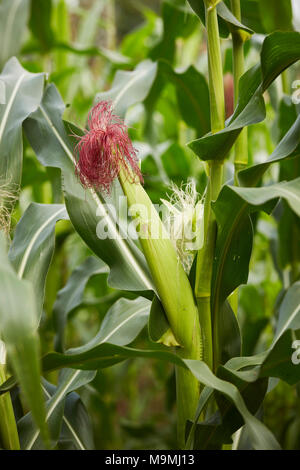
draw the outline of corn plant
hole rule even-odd
[[[72,42],[67,1],[0,1],[0,34],[2,39],[0,87],[0,281],[0,441],[2,449],[91,449],[98,447],[96,435],[105,428],[93,420],[93,399],[107,410],[101,400],[106,378],[127,370],[130,383],[130,365],[142,360],[143,368],[163,367],[163,374],[171,374],[172,382],[162,381],[164,393],[174,393],[175,406],[167,410],[171,436],[132,446],[194,450],[220,449],[255,449],[274,450],[289,446],[263,415],[273,394],[283,386],[295,393],[300,380],[299,352],[300,336],[300,229],[300,129],[298,85],[300,50],[300,33],[296,31],[291,1],[250,0],[215,0],[161,1],[161,20],[155,12],[145,11],[145,25],[125,35],[119,46],[114,1],[96,1],[81,14],[76,40]],[[106,45],[95,45],[97,29],[106,31]],[[21,30],[17,43],[13,38],[17,29]],[[76,311],[84,320],[76,324]]]

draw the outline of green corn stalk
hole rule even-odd
[[[234,98],[235,106],[237,105],[239,92],[239,82],[241,77],[245,72],[244,49],[244,43],[250,35],[242,30],[232,31],[233,59],[234,87]],[[247,128],[244,128],[236,141],[235,148],[235,155],[234,159],[235,165],[235,180],[237,184],[237,178],[236,176],[238,171],[244,168],[248,165],[248,132]],[[241,22],[241,9],[240,0],[231,0],[231,5],[232,11],[236,18]]]
[[[9,450],[20,450],[20,445],[16,423],[11,398],[9,392],[8,392],[0,396],[0,440],[2,445],[4,449]],[[4,343],[0,339],[0,384],[4,383],[8,379],[6,372],[4,363],[5,359]]]
[[[149,197],[140,183],[134,183],[122,169],[119,175],[120,183],[127,198],[132,217],[136,220],[141,246],[150,269],[158,295],[163,306],[174,336],[180,346],[176,349],[181,358],[202,359],[202,347],[200,325],[198,317],[198,313],[191,286],[182,265],[165,228]],[[185,424],[188,419],[193,420],[199,397],[199,383],[191,373],[181,367],[176,367],[176,374],[178,429],[179,446],[184,447],[185,441]]]
[[[233,61],[234,87],[234,104],[237,105],[239,93],[239,82],[241,77],[245,71],[244,48],[244,43],[248,38],[248,33],[241,30],[232,31]],[[235,168],[235,184],[238,185],[237,172],[248,166],[248,130],[246,126],[242,131],[236,141],[235,148],[234,162]],[[232,11],[236,18],[241,22],[241,9],[240,0],[231,0],[231,5]],[[237,316],[238,306],[238,289],[236,289],[229,298],[229,301],[234,312]]]
[[[217,199],[222,184],[223,174],[223,161],[215,160],[211,160],[208,164],[208,183],[204,206],[204,244],[203,248],[199,250],[197,258],[195,291],[201,326],[202,326],[204,350],[204,360],[212,370],[214,362],[213,352],[217,346],[215,343],[213,349],[213,328],[211,314],[211,277],[215,246],[216,230],[216,225],[211,207],[211,202]],[[216,8],[218,1],[207,1],[205,2],[206,12],[206,22],[208,45],[209,87],[210,95],[211,121],[212,133],[218,132],[225,127],[225,103],[223,81],[223,72],[219,32],[217,13]]]

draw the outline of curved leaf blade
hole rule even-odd
[[[99,331],[95,337],[85,345],[68,350],[68,354],[79,354],[89,350],[94,347],[98,346],[105,343],[109,343],[121,346],[126,345],[132,342],[144,327],[147,323],[150,312],[151,302],[147,299],[140,297],[134,300],[129,300],[122,298],[117,301],[113,305],[108,311],[102,323]]]
[[[232,13],[223,1],[220,1],[217,5],[217,9],[219,25],[220,33],[221,36],[226,38],[229,34],[232,29],[234,30],[239,29],[243,30],[251,34],[254,32],[251,29],[244,25],[239,21],[237,19]],[[198,16],[205,26],[205,5],[204,0],[188,0],[192,8]]]
[[[254,67],[245,73],[242,77],[239,84],[239,97],[237,106],[233,115],[227,123],[225,129],[215,134],[209,134],[199,139],[192,141],[187,145],[203,160],[217,159],[222,160],[227,156],[242,129],[247,126],[260,122],[264,119],[266,114],[263,94],[275,79],[288,67],[300,59],[300,33],[290,32],[279,32],[270,34],[264,41],[261,54],[261,64]]]
[[[19,52],[29,16],[30,5],[29,0],[2,0],[0,6],[0,41],[1,45],[0,56],[0,67],[11,57],[19,53]]]
[[[44,81],[44,74],[38,74],[30,73],[23,68],[14,56],[6,64],[0,76],[0,80],[5,88],[5,104],[0,106],[0,175],[2,180],[11,186],[13,190],[16,190],[20,184],[21,180],[23,151],[22,134],[22,123],[38,106],[42,97]]]
[[[77,307],[81,304],[84,290],[89,279],[94,275],[102,273],[108,273],[109,269],[101,260],[94,257],[89,257],[79,266],[73,271],[67,283],[58,293],[53,309],[54,326],[56,331],[55,344],[55,349],[58,351],[64,351],[64,331],[68,315]]]
[[[92,381],[96,375],[96,371],[84,371],[80,370],[64,369],[60,375],[58,387],[55,387],[55,393],[49,393],[52,387],[48,387],[46,383],[43,387],[44,395],[48,398],[46,405],[46,421],[48,424],[52,441],[52,446],[55,446],[59,438],[61,425],[64,417],[64,413],[65,399],[68,394]],[[19,421],[18,426],[20,434],[22,450],[35,450],[44,449],[43,443],[40,437],[40,432],[33,423],[31,413],[28,413]]]
[[[45,283],[48,271],[54,251],[55,233],[55,225],[57,221],[63,219],[68,221],[68,215],[64,205],[54,204],[49,205],[43,204],[31,203],[16,226],[14,238],[9,251],[9,258],[16,271],[19,278],[29,280],[35,287],[37,308],[40,316],[42,311],[44,297]]]
[[[44,366],[45,370],[49,370],[62,367],[67,364],[71,367],[79,367],[83,369],[105,367],[112,364],[131,357],[145,357],[165,360],[182,367],[187,367],[201,383],[208,387],[212,388],[227,396],[234,404],[243,418],[246,424],[251,437],[252,444],[255,449],[280,449],[279,445],[270,431],[258,420],[249,412],[238,389],[232,384],[216,377],[211,371],[206,364],[201,361],[184,360],[172,353],[162,350],[139,350],[105,343],[101,345],[77,355],[69,354],[50,353],[44,359]]]
[[[300,329],[300,280],[291,286],[288,290],[281,304],[279,313],[279,317],[276,330],[275,338],[273,343],[276,343],[280,337],[284,334],[287,329],[291,329],[296,330]]]
[[[143,255],[133,242],[123,233],[116,223],[113,216],[104,206],[104,199],[92,189],[88,190],[84,189],[75,175],[75,169],[74,144],[68,136],[61,117],[64,110],[64,105],[55,87],[51,85],[46,89],[42,103],[38,110],[25,121],[24,126],[27,136],[42,165],[60,168],[62,172],[63,186],[66,201],[66,205],[70,219],[74,227],[85,242],[110,268],[109,282],[112,287],[127,290],[144,291],[153,289],[152,280]],[[99,239],[97,235],[97,226],[99,222],[99,216],[106,223],[110,238]]]
[[[212,306],[213,324],[215,325],[214,336],[216,354],[216,365],[220,360],[218,349],[219,337],[221,335],[219,318],[222,306],[228,296],[240,285],[247,282],[249,266],[252,248],[252,229],[249,215],[251,211],[263,210],[267,208],[266,204],[283,197],[296,213],[300,216],[300,177],[289,182],[281,183],[259,188],[247,188],[228,186],[224,186],[217,200],[213,205],[218,227],[218,235],[216,249],[216,255],[213,266],[212,285]]]
[[[155,78],[157,69],[157,64],[149,60],[141,62],[133,71],[117,71],[113,82],[112,87],[109,91],[101,92],[96,95],[96,101],[100,101],[104,100],[113,102],[114,108],[114,112],[118,115],[124,118],[127,110],[132,105],[142,101],[146,98]]]
[[[298,116],[296,120],[292,126],[282,139],[270,157],[266,161],[252,166],[239,172],[238,175],[239,182],[244,186],[255,186],[263,175],[272,164],[283,160],[289,158],[296,157],[300,157],[300,116]]]
[[[40,348],[39,337],[37,331],[37,312],[34,293],[32,284],[26,280],[20,280],[17,276],[9,262],[6,252],[6,245],[2,234],[0,237],[0,280],[1,285],[0,294],[0,315],[1,335],[3,338],[7,349],[7,353],[26,400],[32,412],[33,417],[42,434],[44,441],[48,443],[48,434],[45,419],[45,411],[40,379]]]

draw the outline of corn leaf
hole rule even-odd
[[[28,280],[20,280],[10,264],[6,252],[6,245],[2,234],[0,240],[0,280],[1,284],[0,297],[0,315],[1,335],[6,345],[8,357],[12,364],[16,376],[19,382],[27,403],[32,412],[33,418],[46,444],[48,440],[47,426],[45,420],[45,411],[43,397],[40,380],[40,348],[39,337],[37,331],[38,317],[33,286]]]
[[[145,291],[153,288],[151,278],[144,257],[141,252],[132,241],[122,234],[111,213],[104,208],[104,198],[93,190],[84,190],[75,174],[74,142],[69,137],[61,118],[64,110],[64,105],[55,87],[51,85],[46,89],[42,103],[38,110],[29,117],[24,124],[25,132],[41,163],[46,166],[55,167],[62,169],[63,185],[67,210],[72,224],[89,247],[110,267],[109,282],[112,287],[126,290]],[[107,225],[111,238],[99,239],[97,235],[97,226],[100,217]]]

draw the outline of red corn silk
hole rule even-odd
[[[118,175],[122,168],[129,179],[143,181],[142,175],[138,163],[137,152],[134,148],[128,134],[128,130],[122,119],[113,113],[112,103],[107,101],[101,101],[94,106],[90,111],[88,117],[88,127],[82,137],[78,137],[79,141],[75,148],[75,153],[77,157],[76,173],[79,177],[82,184],[86,187],[91,187],[104,192],[109,193],[113,181]]]

